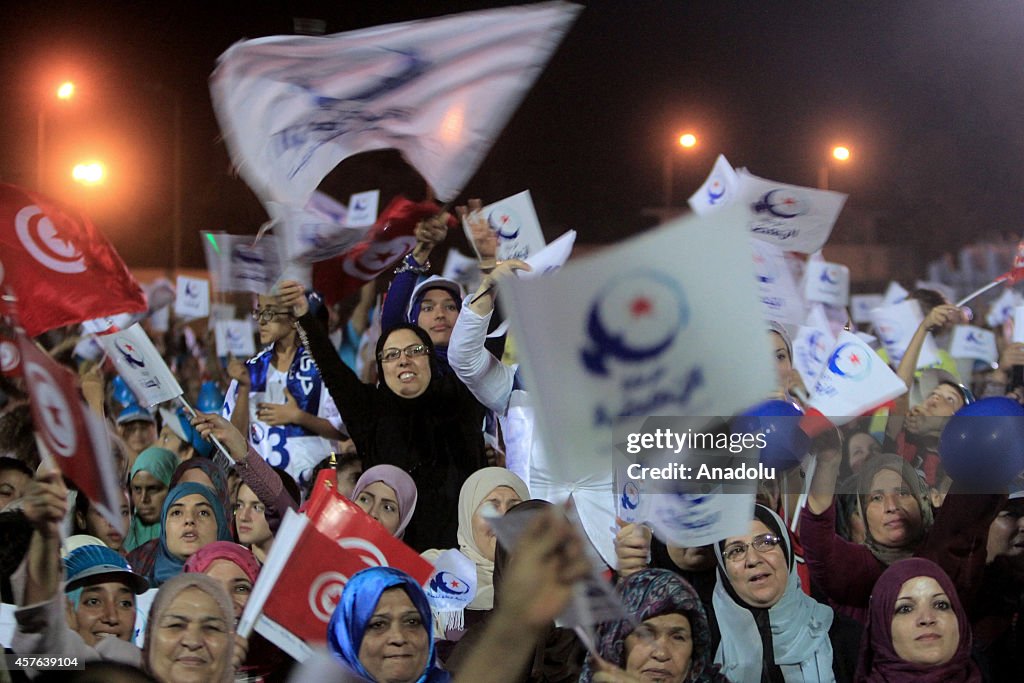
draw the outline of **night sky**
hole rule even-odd
[[[582,3],[587,7],[463,194],[492,201],[530,188],[549,239],[568,226],[578,229],[581,242],[608,243],[649,226],[640,209],[662,202],[662,161],[668,150],[675,155],[674,200],[679,205],[703,181],[717,153],[765,178],[812,186],[832,144],[847,143],[855,158],[831,173],[832,188],[851,194],[847,212],[879,216],[879,240],[931,258],[987,234],[1021,234],[1024,203],[1021,163],[1024,147],[1024,3],[977,1],[754,2],[606,0]],[[210,105],[207,80],[218,56],[236,40],[293,32],[292,17],[322,18],[329,33],[510,3],[492,2],[247,2],[243,3],[6,2],[0,17],[0,77],[3,82],[0,179],[34,188],[37,112],[46,101],[48,192],[84,207],[133,266],[167,265],[171,218],[172,102],[177,95],[183,104],[185,265],[203,266],[199,229],[254,233],[266,215],[243,181],[233,177]],[[346,161],[328,188],[344,201],[349,192],[383,186],[386,193],[416,187],[397,172],[390,154]],[[85,190],[63,179],[64,163],[88,154],[107,159],[112,178],[106,186]],[[58,106],[50,90],[66,77],[76,80],[79,96],[71,105]],[[689,154],[672,148],[674,137],[686,129],[698,133],[701,147]],[[844,227],[845,214],[833,235],[835,241],[854,241],[858,233]]]

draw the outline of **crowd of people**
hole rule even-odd
[[[77,657],[94,679],[38,670],[3,672],[0,676],[63,680],[243,681],[326,680],[547,682],[1011,681],[1024,668],[1024,486],[984,494],[964,492],[943,468],[939,437],[955,412],[985,396],[1019,396],[1012,369],[1024,363],[1024,344],[1003,343],[997,367],[978,364],[968,377],[944,354],[940,368],[916,367],[927,331],[942,341],[966,314],[928,289],[913,292],[926,315],[895,370],[901,380],[924,395],[918,404],[905,397],[846,424],[815,435],[799,472],[813,464],[805,501],[762,481],[746,532],[703,547],[679,547],[659,540],[642,520],[605,531],[614,536],[615,566],[600,564],[591,548],[608,540],[591,537],[563,511],[562,500],[535,500],[528,485],[531,442],[513,459],[527,469],[509,470],[499,424],[517,392],[530,399],[515,365],[503,362],[503,337],[486,337],[501,316],[495,283],[530,267],[522,261],[495,261],[494,236],[474,204],[460,211],[477,243],[481,281],[475,293],[431,272],[428,256],[446,237],[449,216],[442,214],[417,226],[417,247],[398,265],[382,309],[346,303],[331,308],[299,282],[286,280],[253,301],[261,351],[248,360],[213,358],[201,341],[186,349],[179,325],[164,337],[151,333],[199,413],[142,407],[108,367],[69,355],[68,328],[38,341],[80,374],[83,399],[109,426],[122,489],[121,526],[114,525],[37,447],[24,379],[4,376],[0,435],[0,514],[3,602],[15,606],[16,626],[7,652]],[[417,580],[397,568],[372,566],[349,577],[324,636],[335,671],[315,673],[259,634],[244,638],[235,630],[288,511],[304,511],[314,483],[326,479],[387,532],[432,562],[455,548],[475,570],[475,595],[454,618],[443,619]],[[775,359],[778,398],[802,407],[807,394],[794,363],[788,327],[766,320],[764,339],[750,339],[751,350]],[[595,632],[567,626],[565,610],[594,575],[612,585],[625,617],[597,623]],[[513,544],[496,533],[493,515],[520,518],[525,529]],[[216,439],[230,463],[217,460]]]

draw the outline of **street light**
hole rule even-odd
[[[106,179],[106,173],[104,165],[97,161],[89,161],[75,165],[71,174],[73,179],[80,184],[87,186],[95,186],[100,184]]]
[[[45,162],[46,120],[46,113],[50,102],[46,100],[40,104],[37,117],[37,161],[36,165],[37,177],[36,189],[40,192],[44,192]],[[56,99],[66,102],[74,97],[75,89],[74,82],[66,81],[56,89]]]
[[[672,206],[673,173],[674,167],[674,154],[676,151],[675,145],[666,152],[663,161],[663,203],[666,208]],[[687,151],[693,150],[698,145],[698,138],[693,132],[687,132],[680,135],[677,141],[679,146]]]
[[[852,154],[850,148],[844,145],[836,145],[831,150],[831,154],[825,159],[823,164],[819,167],[818,180],[818,188],[825,190],[829,189],[831,163],[835,161],[846,163],[851,159]]]

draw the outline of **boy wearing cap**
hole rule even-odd
[[[149,590],[148,582],[133,571],[123,557],[100,542],[80,544],[68,539],[67,547],[71,548],[62,562],[59,529],[67,508],[67,491],[58,471],[37,475],[26,495],[25,514],[35,526],[26,559],[12,577],[12,586],[20,607],[14,614],[18,624],[11,648],[21,654],[53,653],[86,661],[102,659],[141,666],[141,652],[132,641],[136,616],[135,596]],[[66,581],[62,595],[58,589],[65,576]]]

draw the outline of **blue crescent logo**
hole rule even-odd
[[[198,296],[198,290],[194,287],[195,283],[191,282],[187,282],[185,288],[184,292],[186,297],[194,298]]]
[[[623,493],[621,499],[621,505],[624,510],[636,510],[639,503],[640,492],[635,483],[630,481],[625,484],[623,488]]]
[[[774,265],[765,259],[761,254],[755,253],[753,259],[755,266],[756,277],[758,281],[763,284],[772,284],[777,278],[777,273]]]
[[[753,207],[754,211],[761,213],[768,213],[779,218],[789,219],[808,213],[808,204],[798,196],[787,190],[777,189],[768,192]]]
[[[824,355],[827,350],[824,333],[819,331],[814,331],[808,338],[809,355],[814,362],[819,363],[824,362]]]
[[[707,200],[709,205],[715,205],[722,199],[726,192],[726,185],[717,177],[713,177],[709,183],[707,189]]]
[[[115,342],[115,348],[122,356],[126,363],[133,367],[144,368],[145,364],[141,357],[135,357],[137,352],[130,342],[118,338]]]
[[[440,593],[445,593],[451,595],[463,595],[469,592],[470,586],[453,574],[442,570],[437,572],[431,580],[429,584],[429,588],[434,591]]]
[[[820,278],[821,281],[829,284],[836,285],[839,283],[839,273],[838,269],[826,268],[822,270]]]
[[[603,376],[608,374],[606,359],[610,357],[625,363],[643,363],[656,358],[670,348],[679,333],[688,323],[689,311],[682,289],[678,282],[666,274],[651,270],[643,270],[619,276],[597,293],[589,310],[586,331],[593,345],[581,350],[581,361],[588,371]]]
[[[498,236],[503,239],[510,240],[515,239],[519,234],[521,226],[521,222],[516,214],[509,210],[500,207],[490,212],[488,216],[488,222],[491,228],[496,231]]]
[[[357,211],[367,211],[368,206],[364,200],[360,199],[355,201],[354,210]]]
[[[236,330],[232,328],[228,328],[225,335],[228,342],[232,342],[236,343],[241,341],[242,337],[240,333]]]
[[[859,344],[851,342],[846,342],[837,347],[829,359],[827,364],[830,371],[838,376],[847,378],[851,380],[858,381],[865,379],[871,372],[872,361],[870,352],[864,347]]]

